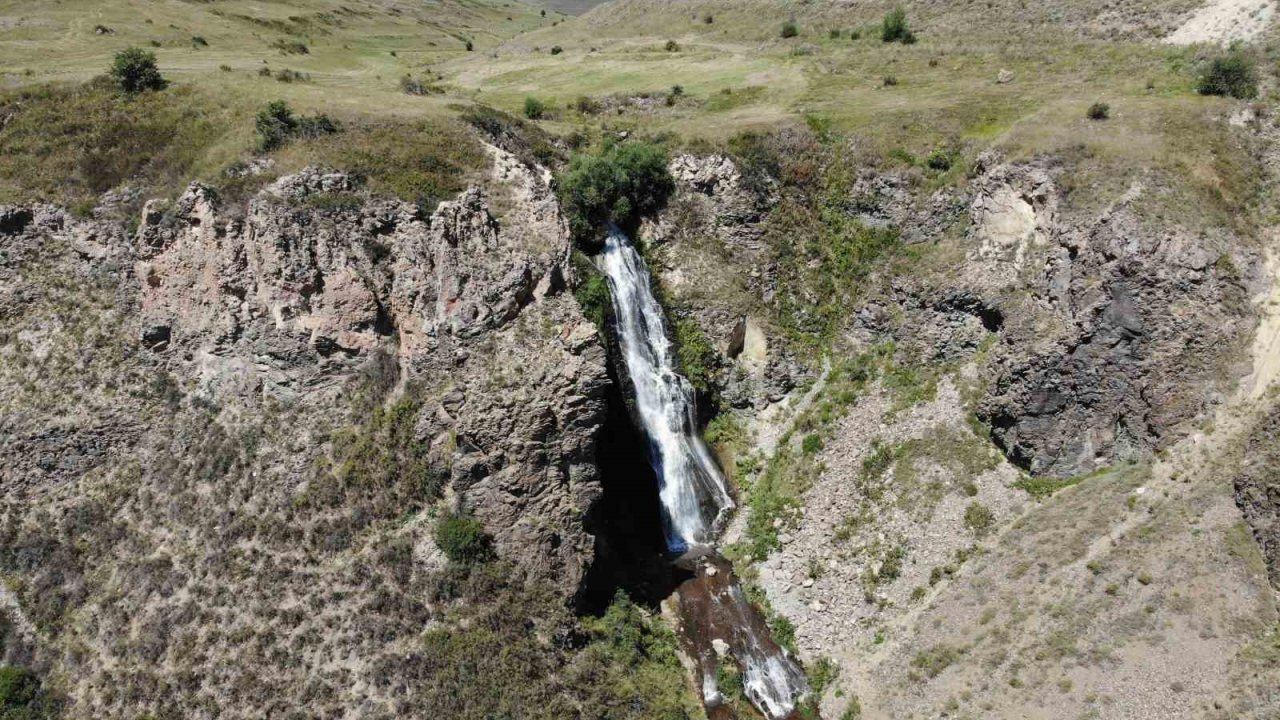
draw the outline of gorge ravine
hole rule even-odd
[[[652,291],[650,275],[641,256],[620,229],[611,227],[598,262],[610,287],[619,344],[635,398],[635,419],[646,437],[648,458],[658,481],[663,528],[667,548],[678,564],[693,569],[694,577],[680,585],[675,594],[679,631],[687,651],[695,658],[703,702],[713,718],[734,717],[717,682],[723,662],[736,662],[741,673],[744,695],[770,720],[794,717],[798,700],[809,690],[805,675],[791,656],[769,635],[768,627],[733,576],[731,565],[714,550],[715,536],[734,505],[723,478],[697,431],[694,388],[679,372],[663,319],[663,310]]]

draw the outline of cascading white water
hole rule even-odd
[[[793,718],[797,701],[809,691],[807,680],[797,663],[770,637],[766,623],[741,590],[729,564],[713,550],[714,538],[724,517],[734,505],[722,477],[697,431],[694,392],[688,380],[676,371],[676,361],[666,330],[662,309],[652,291],[650,275],[640,255],[621,231],[611,226],[600,261],[611,291],[618,338],[634,391],[636,411],[648,441],[648,456],[659,481],[667,548],[681,553],[701,546],[706,551],[686,555],[699,569],[694,579],[683,585],[689,597],[680,602],[690,614],[683,632],[696,634],[704,701],[709,708],[723,700],[716,683],[721,659],[712,639],[727,643],[742,670],[743,692],[768,720]]]
[[[653,294],[647,267],[626,236],[618,229],[611,226],[600,261],[610,287],[619,341],[634,391],[637,414],[648,440],[650,461],[658,477],[668,548],[679,553],[697,545],[709,545],[719,524],[733,503],[722,478],[696,428],[694,393],[689,381],[676,371],[673,350],[665,329],[662,308]]]

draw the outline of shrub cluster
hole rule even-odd
[[[914,33],[908,27],[905,10],[898,6],[884,17],[881,35],[883,42],[900,42],[904,44],[913,44],[916,40]]]
[[[420,78],[415,78],[410,74],[406,74],[401,79],[399,83],[401,90],[406,94],[418,96],[422,96],[442,92],[440,88],[427,82]]]
[[[660,146],[637,141],[608,144],[599,155],[578,153],[572,156],[568,168],[559,175],[557,185],[572,233],[576,241],[591,249],[598,249],[600,235],[610,222],[632,231],[639,219],[660,209],[674,188],[674,183],[666,169],[667,154]]]
[[[60,716],[58,703],[42,689],[40,680],[29,669],[16,666],[0,666],[0,720],[41,720]]]
[[[124,91],[131,94],[149,90],[161,90],[167,87],[167,82],[160,73],[157,67],[155,54],[135,47],[131,47],[116,53],[110,74]]]
[[[1212,60],[1199,80],[1197,89],[1200,94],[1207,95],[1229,96],[1239,99],[1252,99],[1258,96],[1258,77],[1253,63],[1238,50],[1233,49],[1230,53]]]
[[[285,68],[275,72],[275,79],[280,82],[290,83],[299,82],[309,82],[311,79],[310,74]]]
[[[953,164],[953,159],[951,153],[945,149],[940,148],[931,152],[926,160],[926,164],[930,169],[942,172],[950,170]]]
[[[964,525],[978,537],[984,537],[989,534],[995,523],[994,513],[986,506],[980,503],[975,502],[969,504],[966,508],[963,519]]]
[[[1110,114],[1110,107],[1107,103],[1095,102],[1088,108],[1087,117],[1092,120],[1104,120],[1109,118]]]
[[[523,111],[526,118],[533,120],[541,119],[546,114],[546,105],[540,100],[531,96],[525,98]]]
[[[268,151],[279,147],[293,137],[317,137],[337,132],[338,128],[334,122],[324,115],[296,117],[290,107],[282,99],[271,103],[258,113],[255,123],[255,127],[258,137],[258,146],[261,151]]]
[[[278,50],[283,54],[291,55],[292,54],[302,55],[309,54],[309,48],[305,43],[295,40],[277,39],[271,46]]]
[[[482,524],[474,518],[464,514],[451,512],[441,517],[434,528],[434,540],[451,562],[468,565],[485,562],[493,558],[492,539],[486,532]]]
[[[603,331],[612,312],[612,301],[609,287],[605,278],[582,253],[575,251],[573,255],[573,262],[576,273],[580,279],[573,292],[584,314],[599,330]]]
[[[798,29],[796,23],[793,21],[787,21],[783,26],[781,30],[781,38],[791,38],[798,35]]]

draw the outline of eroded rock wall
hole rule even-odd
[[[1142,215],[1143,187],[1135,185],[1096,218],[1056,218],[1060,192],[1046,172],[1036,167],[996,164],[979,177],[972,213],[972,234],[979,241],[964,274],[966,283],[1003,317],[1001,339],[992,366],[994,382],[981,410],[992,426],[993,437],[1014,463],[1037,475],[1073,475],[1159,450],[1213,403],[1248,369],[1238,365],[1256,320],[1248,299],[1258,280],[1260,264],[1256,247],[1222,227],[1202,234],[1174,225],[1156,225]]]
[[[1260,420],[1248,437],[1241,467],[1234,480],[1236,502],[1248,522],[1265,558],[1271,584],[1280,590],[1280,470],[1280,409],[1274,409]]]
[[[184,717],[338,716],[387,717],[442,710],[412,707],[414,674],[403,660],[424,629],[447,620],[448,590],[441,590],[444,557],[431,539],[434,514],[455,506],[475,515],[493,537],[498,555],[570,601],[580,591],[595,548],[585,522],[600,497],[594,445],[605,416],[606,360],[595,331],[565,287],[569,241],[545,176],[494,149],[493,187],[502,187],[512,205],[500,223],[477,188],[425,215],[409,204],[368,198],[349,176],[312,169],[277,181],[232,213],[209,188],[195,184],[174,204],[150,203],[135,234],[47,207],[0,209],[0,493],[1,555],[23,621],[40,633],[33,662],[66,691],[71,717],[132,717],[161,708]]]

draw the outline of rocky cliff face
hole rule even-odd
[[[723,344],[721,398],[745,439],[722,436],[748,506],[725,537],[745,554],[772,612],[785,617],[808,668],[833,660],[841,669],[842,693],[826,692],[823,717],[840,717],[855,694],[868,717],[982,713],[1013,717],[1052,707],[1062,715],[1091,714],[1094,696],[1116,696],[1115,713],[1177,715],[1196,693],[1227,716],[1255,702],[1252,685],[1267,686],[1268,674],[1233,667],[1253,651],[1237,652],[1276,620],[1270,594],[1220,474],[1223,445],[1205,440],[1214,407],[1246,373],[1258,309],[1251,300],[1263,283],[1257,241],[1236,227],[1171,213],[1162,195],[1179,187],[1158,177],[1113,194],[1080,192],[1080,177],[1090,171],[1069,158],[1014,162],[986,154],[964,178],[931,192],[917,169],[863,168],[818,188],[792,182],[775,205],[754,197],[754,214],[738,211],[739,168],[714,158],[673,162],[680,189],[663,218],[650,227],[664,283],[708,336]],[[896,229],[895,248],[857,267],[858,294],[845,305],[826,359],[800,354],[816,378],[803,389],[745,383],[760,363],[787,357],[786,304],[819,307],[826,301],[782,267],[790,259],[821,267],[824,247],[808,253],[806,238],[849,239],[803,217],[814,206],[856,214],[866,226]],[[1273,566],[1276,504],[1263,468],[1271,467],[1274,426],[1258,430],[1235,495]],[[1192,623],[1164,619],[1158,597],[1195,597]],[[1160,646],[1186,652],[1153,654],[1149,627],[1160,627]],[[770,227],[778,218],[803,231],[778,234]],[[1205,621],[1234,629],[1204,634]],[[833,202],[830,188],[850,191]],[[1202,474],[1189,455],[1211,468]]]
[[[594,444],[605,414],[605,353],[566,287],[568,237],[545,177],[495,149],[492,185],[511,200],[503,222],[494,219],[483,192],[474,188],[425,217],[408,204],[367,198],[347,175],[312,170],[281,179],[234,213],[210,189],[194,184],[175,204],[149,203],[136,234],[44,206],[0,210],[0,340],[4,566],[21,619],[34,629],[36,662],[65,685],[73,717],[131,717],[160,703],[185,718],[353,712],[369,717],[404,712],[407,671],[394,660],[412,638],[441,617],[450,593],[438,591],[444,558],[431,540],[432,516],[448,505],[473,513],[493,536],[498,555],[556,586],[566,601],[579,592],[595,546],[584,524],[600,495]]]
[[[1053,164],[1011,164],[990,153],[979,160],[963,196],[943,189],[924,202],[902,197],[885,202],[886,212],[903,224],[903,237],[911,242],[939,241],[942,227],[963,226],[956,265],[893,278],[888,303],[876,298],[859,311],[859,332],[864,339],[890,334],[926,362],[951,362],[972,357],[990,332],[999,335],[981,372],[987,388],[978,412],[1011,462],[1034,475],[1071,476],[1158,450],[1185,431],[1186,424],[1217,402],[1248,369],[1240,364],[1256,318],[1248,299],[1259,288],[1261,263],[1256,247],[1223,227],[1205,233],[1154,220],[1143,210],[1150,190],[1135,184],[1097,215],[1068,209]]]
[[[1260,420],[1247,439],[1241,467],[1234,480],[1236,502],[1251,527],[1265,559],[1271,584],[1280,590],[1280,484],[1275,481],[1276,468],[1280,462],[1280,410],[1273,410]]]
[[[1055,162],[1013,164],[991,153],[979,159],[966,185],[918,197],[909,178],[893,172],[863,171],[852,188],[849,203],[870,226],[893,225],[905,243],[955,243],[955,263],[944,267],[918,266],[888,278],[868,278],[866,300],[849,311],[847,338],[863,346],[893,338],[907,354],[929,365],[972,359],[992,332],[999,336],[980,372],[987,391],[979,409],[996,442],[1013,463],[1035,475],[1070,476],[1159,449],[1219,398],[1246,369],[1235,365],[1256,321],[1248,300],[1260,279],[1258,250],[1225,228],[1204,233],[1153,220],[1143,209],[1153,191],[1136,184],[1097,214],[1071,209],[1055,177],[1065,170]],[[732,340],[750,315],[767,317],[778,302],[777,265],[761,237],[761,222],[771,211],[767,202],[743,190],[741,174],[728,158],[677,157],[671,168],[680,189],[664,217],[647,231],[665,265],[664,283],[727,355],[721,395],[732,406],[761,408],[779,400],[805,372],[765,337],[763,360],[751,361]],[[963,236],[952,241],[950,228],[961,228]]]
[[[1071,475],[1142,455],[1165,446],[1183,424],[1201,414],[1246,368],[1236,366],[1255,323],[1248,299],[1258,280],[1258,253],[1228,231],[1200,234],[1174,226],[1155,226],[1142,215],[1143,187],[1134,186],[1097,217],[1058,217],[1059,191],[1045,169],[997,165],[981,168],[970,212],[974,245],[965,274],[976,294],[1001,317],[1003,340],[994,360],[994,382],[982,409],[996,441],[1014,463],[1037,475]]]

